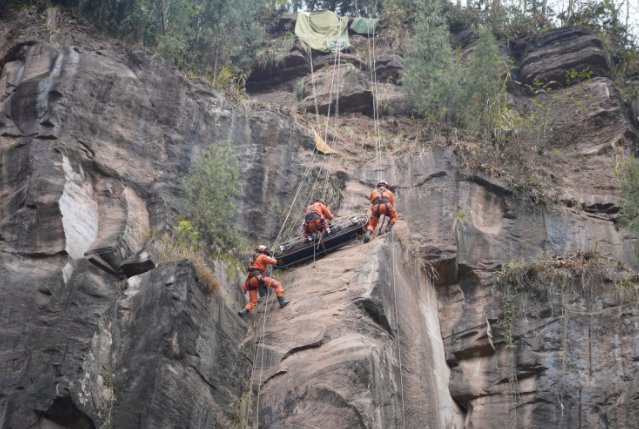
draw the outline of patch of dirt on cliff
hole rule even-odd
[[[301,123],[308,127],[319,128],[319,134],[330,146],[346,156],[362,161],[373,159],[376,155],[376,146],[378,145],[384,156],[390,156],[414,152],[419,152],[421,147],[426,144],[433,144],[444,145],[450,142],[450,139],[437,132],[435,128],[422,120],[404,117],[386,117],[375,120],[368,116],[360,114],[345,114],[327,119],[326,115],[317,116],[309,113],[304,116],[298,116]]]

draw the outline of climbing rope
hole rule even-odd
[[[260,369],[257,389],[256,398],[256,411],[255,428],[259,428],[259,407],[261,387],[262,378],[263,374],[264,362],[264,354],[265,354],[263,342],[264,337],[265,333],[266,320],[269,307],[269,297],[275,294],[271,294],[269,290],[266,296],[266,300],[262,326],[260,336],[260,341],[262,353],[261,354]],[[256,354],[258,348],[256,345]]]
[[[398,355],[400,381],[402,413],[402,427],[405,429],[405,420],[406,418],[405,409],[403,375],[401,351],[399,323],[397,299],[395,272],[395,250],[394,235],[391,233],[391,258],[392,276],[392,280],[394,303],[394,309],[396,324],[397,324],[395,337]]]
[[[379,174],[378,180],[384,179],[384,170],[381,153],[382,151],[380,134],[379,119],[378,84],[377,80],[376,59],[375,43],[376,39],[375,34],[376,28],[373,26],[372,35],[367,44],[369,51],[369,63],[370,77],[372,86],[373,104],[373,112],[375,139],[376,163]],[[395,244],[394,235],[391,233],[391,270],[392,284],[394,303],[394,312],[396,323],[395,336],[399,367],[399,373],[401,394],[402,418],[402,427],[405,429],[406,425],[406,418],[405,407],[402,359],[400,336],[400,326],[398,312],[395,269]],[[369,12],[368,30],[367,33],[371,34],[370,27],[370,21],[371,17]],[[390,218],[385,215],[386,224],[390,224]],[[377,0],[376,0],[373,7],[377,11]],[[380,227],[380,232],[384,226],[384,220]]]
[[[260,365],[256,396],[255,413],[255,428],[259,427],[259,407],[261,388],[264,366],[264,358],[265,352],[263,344],[266,322],[270,305],[270,297],[272,294],[269,290],[266,296],[265,308],[262,317],[257,321],[258,329],[258,344],[255,349],[254,357],[252,364],[250,381],[251,385],[248,402],[248,409],[252,410],[251,403],[256,370],[255,365],[258,359],[258,352],[260,355]],[[271,247],[278,243],[285,229],[303,185],[307,178],[317,155],[318,151],[315,150],[311,159],[307,165],[300,181],[292,201],[288,208],[286,216]],[[330,112],[335,81],[335,75],[337,74],[339,83],[339,63],[341,56],[340,49],[336,50],[330,89],[329,92],[329,99],[326,122],[324,133],[324,141],[327,141]],[[317,129],[321,131],[315,76],[312,54],[312,49],[308,46],[311,70],[311,76],[316,114]],[[323,170],[326,170],[326,182],[328,182],[328,170],[325,168],[326,160],[324,160],[313,182],[311,189],[314,190]],[[306,200],[306,206],[313,193],[314,192],[310,192]],[[314,256],[314,262],[316,250],[314,244],[313,248]],[[324,199],[327,186],[325,184],[325,190],[322,196]],[[338,100],[336,104],[338,107]]]

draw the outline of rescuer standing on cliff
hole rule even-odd
[[[272,257],[272,252],[264,245],[259,245],[255,251],[256,253],[248,263],[247,272],[248,276],[244,284],[243,289],[249,292],[249,302],[237,313],[242,317],[253,310],[258,301],[258,289],[263,288],[270,287],[274,289],[278,301],[281,307],[286,306],[290,301],[285,298],[283,289],[280,282],[272,278],[264,276],[265,271],[269,265],[275,265],[278,261]]]
[[[315,199],[313,203],[307,207],[303,227],[304,240],[306,240],[308,235],[317,232],[329,234],[330,230],[328,227],[328,221],[332,220],[334,216],[321,199]]]
[[[394,208],[395,202],[395,197],[390,187],[386,181],[380,180],[376,188],[372,192],[369,197],[371,205],[371,214],[369,217],[369,221],[364,238],[364,242],[367,243],[370,239],[371,234],[375,229],[382,214],[385,215],[391,219],[385,229],[385,233],[391,231],[393,226],[397,221],[398,216]]]

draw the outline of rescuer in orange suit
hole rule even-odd
[[[386,227],[384,232],[389,232],[397,221],[397,214],[394,208],[395,201],[395,197],[387,182],[381,180],[377,185],[376,189],[370,194],[369,198],[371,205],[371,214],[369,218],[369,222],[367,228],[364,238],[364,242],[367,243],[370,239],[370,235],[375,229],[382,214],[390,218],[390,221]]]
[[[265,271],[269,265],[275,265],[278,261],[272,257],[272,253],[265,245],[261,245],[256,248],[256,252],[252,259],[249,261],[247,269],[248,276],[243,286],[243,290],[249,292],[249,302],[237,313],[242,317],[253,310],[258,301],[258,289],[263,288],[270,287],[274,289],[278,301],[281,307],[286,306],[290,301],[285,298],[283,289],[281,283],[272,278],[264,276]]]
[[[328,221],[332,220],[334,216],[325,204],[319,199],[315,199],[313,203],[306,208],[305,219],[303,226],[304,240],[306,240],[308,235],[318,232],[329,234],[330,230],[328,227]]]

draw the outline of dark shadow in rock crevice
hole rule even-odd
[[[71,398],[67,397],[59,397],[54,400],[52,404],[42,417],[62,426],[69,429],[95,429],[96,427],[92,420],[83,412],[76,407]]]

